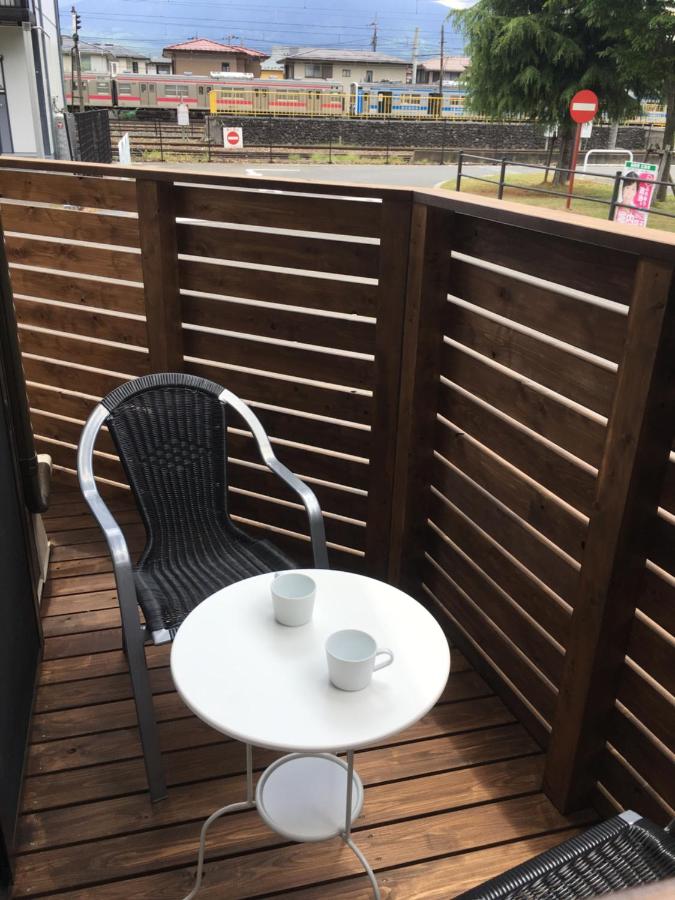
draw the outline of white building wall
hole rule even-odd
[[[372,81],[405,82],[408,67],[404,64],[386,64],[351,62],[342,62],[300,61],[296,60],[292,63],[294,67],[294,80],[317,80],[315,76],[307,75],[305,71],[311,71],[311,65],[333,65],[333,77],[325,80],[342,84],[348,88],[354,82],[366,82],[367,72],[372,71]],[[342,74],[346,71],[350,74]]]
[[[33,112],[33,96],[35,89],[35,78],[31,55],[29,70],[24,39],[24,29],[16,26],[1,26],[0,31],[0,54],[2,54],[7,98],[14,153],[21,155],[31,155],[37,153],[41,146],[40,136],[35,134],[35,124]],[[31,92],[31,80],[33,89]]]

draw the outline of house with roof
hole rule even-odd
[[[443,82],[458,82],[460,77],[470,64],[470,59],[465,56],[443,56]],[[416,75],[416,83],[421,84],[437,83],[440,79],[441,62],[440,56],[418,63]]]
[[[163,55],[171,60],[173,74],[200,75],[207,76],[214,72],[226,72],[251,74],[258,79],[261,75],[261,63],[269,57],[266,53],[239,45],[227,45],[205,38],[195,38],[184,42],[167,46],[163,51]]]
[[[147,67],[150,60],[147,54],[113,42],[95,43],[80,40],[79,43],[82,72],[117,74],[145,73],[149,71]],[[63,36],[61,42],[62,57],[64,73],[69,75],[72,71],[72,54],[73,42],[71,37]],[[169,63],[168,59],[163,61]]]
[[[410,62],[382,52],[320,48],[290,50],[290,52],[277,61],[284,65],[284,72],[287,79],[302,80],[311,80],[323,79],[341,83],[347,88],[352,82],[406,82],[410,68]]]

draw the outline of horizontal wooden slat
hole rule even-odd
[[[62,361],[66,363],[76,363],[127,375],[139,376],[149,373],[149,361],[147,352],[133,350],[129,347],[124,347],[84,340],[53,332],[33,330],[29,327],[20,327],[19,332],[22,350],[25,352]],[[86,383],[81,373],[76,376],[80,386]]]
[[[627,654],[642,668],[670,693],[675,696],[675,666],[673,662],[675,658],[675,638],[670,639],[637,617],[633,623]]]
[[[675,752],[675,704],[667,694],[657,688],[630,665],[626,664],[622,669],[616,698],[650,731],[672,751]]]
[[[553,344],[517,330],[500,321],[496,321],[472,309],[451,302],[446,306],[443,326],[444,334],[485,357],[498,363],[604,416],[609,415],[616,379],[614,372],[564,350]]]
[[[552,548],[537,537],[524,522],[508,512],[500,503],[492,498],[454,467],[436,460],[432,476],[434,486],[480,528],[488,534],[567,603],[573,604],[578,575],[578,571]]]
[[[423,582],[443,608],[448,612],[454,624],[473,639],[483,655],[492,666],[497,665],[516,689],[538,712],[545,720],[550,721],[554,710],[555,692],[517,652],[512,644],[492,625],[475,604],[452,583],[446,572],[443,576],[439,569],[431,563],[426,563]]]
[[[183,323],[253,335],[324,346],[329,348],[362,353],[373,354],[375,349],[375,325],[369,322],[295,312],[279,308],[262,307],[248,304],[187,295],[182,295],[182,315]]]
[[[470,558],[523,609],[537,621],[539,625],[559,643],[565,645],[569,629],[569,614],[562,604],[547,593],[541,584],[531,577],[500,545],[475,526],[473,522],[452,505],[434,498],[430,514],[431,521]]]
[[[287,445],[275,444],[274,449],[277,456],[287,467],[300,476],[304,475],[345,486],[365,489],[368,485],[369,475],[369,466],[364,463]],[[228,434],[228,456],[256,463],[260,461],[256,443],[248,435],[232,433]]]
[[[110,209],[132,212],[136,210],[136,194],[134,181],[117,178],[104,178],[65,174],[32,172],[3,169],[0,172],[0,197],[18,200],[59,204],[67,204],[91,208]]]
[[[518,427],[516,423],[478,400],[447,385],[443,385],[440,390],[439,401],[439,412],[456,426],[465,431],[520,470],[587,516],[591,511],[595,488],[595,476],[586,469],[561,455],[537,439],[535,434]]]
[[[138,218],[129,216],[108,215],[80,210],[59,209],[4,203],[1,208],[2,224],[5,232],[11,231],[60,238],[64,240],[77,240],[128,247],[139,247]]]
[[[65,351],[63,361],[43,359],[35,359],[26,355],[26,349],[24,346],[23,366],[27,379],[57,389],[62,388],[70,391],[77,392],[84,389],[93,396],[102,397],[117,387],[126,380],[125,376],[69,365],[69,353]]]
[[[660,575],[646,568],[637,605],[645,614],[670,634],[675,635],[675,587]]]
[[[176,216],[181,217],[250,225],[373,237],[379,237],[381,228],[382,202],[364,201],[323,197],[299,196],[290,194],[268,193],[259,189],[254,192],[178,186],[175,190]]]
[[[317,350],[286,346],[262,341],[249,340],[244,338],[185,329],[183,333],[184,352],[186,356],[197,357],[204,360],[248,367],[290,376],[354,387],[371,388],[374,376],[372,360],[332,353],[323,353]]]
[[[134,285],[119,284],[115,282],[81,278],[68,274],[60,274],[53,272],[44,272],[11,266],[10,273],[14,292],[42,299],[57,300],[113,311],[140,315],[144,315],[144,297],[142,288]]]
[[[373,244],[296,236],[207,226],[177,225],[178,253],[215,259],[234,260],[242,262],[333,273],[358,277],[377,278],[379,269],[379,247]]]
[[[616,801],[622,810],[633,810],[664,827],[672,817],[670,810],[666,809],[657,796],[636,773],[634,773],[612,752],[606,749],[598,763],[599,781]]]
[[[235,461],[230,461],[228,469],[228,483],[233,487],[270,497],[285,500],[292,500],[296,497],[270,470],[237,464]],[[315,493],[323,510],[361,521],[366,521],[367,505],[367,498],[365,494],[339,489],[328,484],[307,482]]]
[[[629,304],[637,257],[627,253],[605,248],[601,252],[581,235],[579,240],[572,240],[531,228],[520,228],[459,213],[453,218],[453,249],[508,268],[607,299]]]
[[[288,304],[306,308],[368,316],[374,315],[377,287],[371,283],[351,282],[313,276],[255,270],[246,267],[221,265],[193,260],[179,260],[180,285],[183,289],[283,304]]]
[[[57,415],[65,416],[85,421],[94,408],[96,401],[90,398],[56,388],[35,384],[27,382],[27,394],[31,408],[40,410]],[[53,507],[53,501],[50,505],[50,512]]]
[[[229,492],[229,512],[233,515],[303,534],[309,534],[309,524],[305,510],[280,504],[261,498],[235,492]],[[363,550],[365,546],[365,527],[330,517],[324,516],[324,523],[327,541],[351,548]]]
[[[72,444],[78,444],[84,427],[82,423],[64,420],[36,410],[31,410],[31,417],[34,433],[46,438]],[[117,452],[111,436],[107,431],[100,431],[95,444],[95,450],[116,455]],[[63,517],[64,522],[73,517]]]
[[[436,430],[436,450],[474,481],[502,502],[525,521],[575,559],[581,560],[587,529],[586,521],[556,500],[552,494],[516,472],[499,457],[490,453],[463,431],[439,421]]]
[[[73,244],[11,236],[6,236],[5,241],[9,262],[57,269],[75,273],[101,276],[137,282],[142,282],[140,254],[129,251],[116,250],[81,244]]]
[[[675,524],[661,515],[656,515],[653,519],[647,555],[650,560],[670,574],[675,576]]]
[[[38,301],[15,298],[15,305],[18,322],[23,325],[34,326],[77,335],[81,337],[89,337],[146,348],[147,342],[146,322],[137,319],[96,312],[87,309],[73,308],[54,303],[45,303]]]
[[[602,456],[606,431],[605,426],[592,418],[540,391],[521,377],[500,370],[489,364],[488,359],[482,359],[449,344],[443,344],[442,374],[451,381],[552,442],[594,466],[598,466]]]
[[[478,560],[468,560],[447,541],[434,531],[430,534],[427,544],[427,553],[452,579],[494,625],[498,627],[543,675],[554,684],[558,684],[561,674],[563,657],[560,649],[549,640],[526,618],[515,604],[509,602],[508,596],[486,578]]]
[[[617,751],[651,786],[665,804],[675,809],[675,761],[666,753],[624,714],[615,708],[612,715],[607,737],[608,741]]]
[[[618,363],[621,359],[628,318],[607,307],[586,302],[568,294],[517,278],[506,272],[498,272],[458,259],[453,261],[450,292],[465,300],[590,353]]]
[[[77,471],[77,451],[76,447],[61,443],[47,437],[36,434],[36,444],[37,452],[49,454],[52,458],[53,463]],[[96,477],[118,482],[123,484],[127,481],[119,461],[106,458],[96,454],[94,461],[94,473]],[[98,529],[91,529],[91,540],[97,540],[101,537]]]
[[[366,458],[371,454],[372,435],[370,429],[351,427],[343,423],[293,414],[291,410],[274,410],[255,406],[254,411],[271,437],[276,437]],[[230,421],[234,425],[237,420],[233,417]]]
[[[675,461],[670,459],[667,466],[666,473],[663,485],[660,505],[671,513],[675,514]]]

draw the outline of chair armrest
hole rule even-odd
[[[277,459],[263,425],[248,405],[226,388],[219,396],[220,402],[231,406],[244,420],[250,429],[256,441],[261,457],[267,466],[299,496],[308,515],[315,568],[329,568],[324,524],[320,506],[316,495],[306,484]]]
[[[122,531],[98,491],[93,471],[93,448],[100,429],[110,412],[99,403],[92,412],[84,426],[78,447],[77,460],[78,480],[85,500],[102,531],[110,552],[119,589],[121,584],[128,585],[128,579],[132,574],[132,563],[127,544]]]

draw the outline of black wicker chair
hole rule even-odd
[[[128,660],[151,798],[158,801],[167,795],[144,647],[148,638],[157,644],[172,640],[186,615],[208,596],[224,586],[259,573],[295,568],[295,563],[268,541],[251,537],[229,519],[227,504],[227,411],[233,408],[254,436],[264,463],[300,497],[309,517],[314,563],[317,568],[328,568],[323,518],[314,492],[277,460],[261,423],[244,402],[218,384],[191,375],[158,373],[124,384],[110,393],[95,407],[83,430],[78,451],[78,475],[83,495],[105,535],[113,563],[122,623],[123,644]],[[99,431],[104,423],[112,435],[145,527],[147,542],[139,563],[133,567],[123,534],[97,490],[93,469],[93,447]],[[143,610],[145,624],[141,623],[138,606]]]
[[[599,896],[630,887],[636,887],[675,876],[675,836],[667,829],[661,829],[631,810],[608,820],[459,896],[456,900],[577,900]]]

